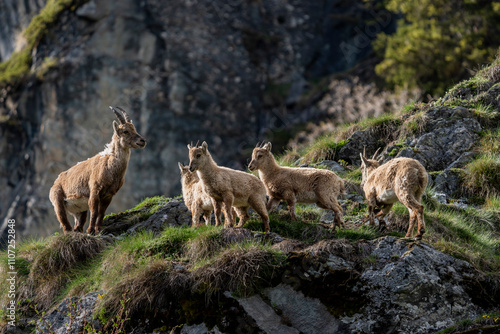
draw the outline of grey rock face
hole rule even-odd
[[[145,208],[130,212],[125,212],[109,217],[103,221],[103,234],[111,234],[116,236],[123,234],[131,234],[143,230],[158,232],[168,226],[176,226],[178,227],[191,225],[192,215],[182,200],[176,199],[172,199],[166,203],[156,212],[146,219],[141,218],[148,212],[150,208]]]
[[[291,323],[295,327],[302,333],[308,334],[325,333],[338,333],[339,328],[342,324],[339,320],[334,318],[327,310],[327,308],[317,299],[307,297],[287,285],[282,284],[265,292],[271,303],[281,310],[283,314]]]
[[[338,162],[329,160],[325,160],[315,164],[315,166],[321,166],[326,167],[330,170],[336,173],[336,174],[341,175],[346,172],[346,169],[341,165]]]
[[[362,273],[360,280],[355,289],[363,292],[367,298],[367,302],[359,312],[351,317],[346,317],[342,319],[354,332],[373,333],[390,333],[395,332],[416,333],[431,333],[450,325],[460,319],[472,319],[480,315],[482,309],[471,302],[471,298],[466,291],[465,285],[470,278],[475,275],[475,271],[467,262],[459,260],[437,251],[425,243],[412,244],[405,240],[399,240],[393,237],[385,237],[374,241],[371,256],[376,257],[377,261],[373,266]]]
[[[460,176],[458,172],[448,169],[437,175],[434,181],[435,190],[438,192],[443,193],[449,196],[451,196],[456,193],[459,189],[460,185]]]
[[[413,149],[404,149],[396,157],[408,157],[418,159],[429,171],[442,170],[446,168],[463,154],[469,152],[479,136],[477,134],[481,129],[479,122],[472,117],[472,113],[464,107],[447,108],[444,107],[440,108],[436,108],[426,113],[426,117],[427,131],[422,135],[412,141],[410,145]]]
[[[452,196],[457,193],[461,191],[460,186],[460,170],[457,170],[457,168],[462,168],[469,162],[473,159],[476,154],[473,152],[467,152],[462,154],[458,159],[451,164],[441,173],[435,177],[434,182],[435,191],[446,194],[448,196]]]
[[[361,165],[360,152],[361,154],[366,146],[367,155],[375,152],[377,148],[377,142],[374,138],[373,132],[369,130],[359,131],[354,132],[350,138],[348,139],[348,143],[341,148],[339,152],[339,159],[346,161],[351,164],[357,165]]]
[[[99,292],[93,292],[81,297],[75,297],[67,298],[53,311],[37,322],[36,334],[49,333],[47,332],[58,334],[77,334],[83,332],[86,326],[92,327],[98,331],[100,330],[100,325],[99,321],[93,319],[93,309],[99,295]]]
[[[8,59],[11,55],[23,42],[22,32],[29,24],[33,16],[34,16],[38,13],[40,9],[44,7],[47,1],[45,0],[30,0],[26,1],[6,0],[2,0],[0,3],[0,22],[2,22],[2,26],[0,29],[0,62]]]
[[[281,317],[277,315],[271,307],[263,301],[261,297],[257,295],[246,298],[238,299],[239,304],[243,307],[247,314],[249,314],[256,322],[258,327],[265,333],[288,334],[299,334],[300,332],[296,329],[286,325],[282,323]]]

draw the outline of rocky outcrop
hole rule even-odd
[[[337,158],[356,165],[361,165],[359,154],[366,148],[368,155],[372,154],[381,146],[383,150],[381,156],[384,163],[396,157],[407,157],[416,159],[421,162],[428,172],[435,172],[431,179],[436,191],[447,196],[457,195],[460,191],[460,177],[458,169],[462,168],[476,156],[474,148],[480,138],[479,134],[484,128],[480,123],[472,110],[462,107],[432,106],[427,110],[421,111],[421,115],[403,115],[402,122],[398,119],[364,130],[356,131],[346,140],[346,144],[338,151]],[[410,116],[415,116],[411,121],[416,129],[409,131],[405,129],[408,125],[404,123]]]
[[[500,298],[492,279],[483,275],[466,262],[437,251],[428,244],[390,237],[384,237],[376,240],[351,243],[340,240],[328,240],[288,253],[288,260],[279,279],[275,280],[258,294],[246,297],[237,296],[228,291],[219,296],[216,303],[207,302],[205,311],[184,309],[189,305],[197,305],[200,301],[183,301],[183,312],[189,312],[190,324],[172,323],[165,325],[165,330],[175,325],[174,333],[228,333],[232,332],[291,333],[434,333],[463,319],[474,319],[496,305]],[[68,312],[65,308],[70,300],[65,300],[56,310],[48,315],[47,320],[55,320],[53,330],[63,329],[67,327],[64,315]],[[148,321],[141,319],[141,326],[136,328],[132,333],[152,333],[152,329],[147,328]],[[83,319],[83,315],[72,314],[75,319]],[[170,332],[157,329],[156,333]],[[84,296],[94,298],[96,294]]]
[[[460,158],[464,154],[468,154],[479,137],[478,133],[482,128],[478,121],[473,117],[473,113],[469,110],[463,107],[456,107],[452,108],[444,107],[436,107],[425,113],[425,132],[418,136],[407,140],[409,142],[408,147],[398,153],[396,157],[410,157],[418,160],[430,171],[435,171],[442,170],[448,167]]]
[[[127,0],[121,1],[91,0],[76,10],[63,13],[48,35],[40,41],[33,53],[33,71],[38,74],[22,87],[4,89],[0,95],[0,171],[0,220],[15,217],[20,223],[18,234],[44,234],[58,227],[48,197],[50,186],[60,172],[99,152],[111,138],[113,117],[107,105],[119,105],[128,110],[139,132],[147,138],[148,146],[144,151],[132,153],[125,183],[111,204],[108,212],[121,212],[146,196],[161,194],[174,195],[181,191],[176,162],[187,161],[186,143],[200,139],[210,142],[217,163],[242,169],[251,148],[265,135],[272,140],[274,130],[285,132],[296,124],[315,118],[317,112],[303,113],[304,107],[294,107],[297,100],[308,87],[307,81],[351,68],[370,51],[370,36],[366,32],[367,22],[382,30],[390,30],[394,22],[361,2],[327,1],[320,4],[297,0],[282,2],[260,1],[189,1]],[[3,6],[12,2],[1,0]]]
[[[64,299],[57,308],[37,321],[36,328],[36,334],[50,333],[59,334],[75,334],[84,332],[84,330],[89,331],[91,328],[97,331],[101,329],[101,326],[98,320],[93,318],[93,311],[99,296],[99,292],[94,292],[81,297],[73,297]]]
[[[115,236],[123,234],[130,234],[139,231],[148,231],[159,232],[167,226],[176,226],[178,227],[191,225],[192,217],[191,213],[181,199],[172,199],[167,202],[156,212],[150,214],[148,207],[129,211],[106,217],[103,223],[103,235],[111,234]],[[149,218],[144,219],[145,216]]]

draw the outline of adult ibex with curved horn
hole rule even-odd
[[[51,189],[49,197],[59,221],[65,233],[72,230],[67,215],[68,211],[75,219],[74,231],[82,232],[86,221],[88,211],[90,210],[90,224],[87,230],[89,234],[99,233],[106,210],[114,196],[122,186],[129,161],[131,148],[142,148],[146,147],[146,141],[137,131],[126,111],[118,107],[114,108],[110,106],[110,108],[115,114],[120,123],[113,121],[114,134],[110,143],[105,146],[105,150],[85,161],[81,162],[59,175]]]
[[[382,209],[377,215],[378,220],[382,226],[385,226],[384,218],[389,212],[394,204],[399,201],[408,208],[410,214],[409,227],[405,237],[412,237],[415,223],[418,219],[418,232],[415,239],[420,240],[425,231],[425,225],[423,213],[424,206],[421,203],[422,196],[428,183],[428,175],[421,163],[414,159],[408,158],[396,158],[380,166],[380,162],[376,160],[379,148],[375,153],[371,159],[366,158],[366,148],[362,154],[360,154],[362,162],[361,166],[362,176],[362,180],[361,187],[363,188],[368,204],[368,216],[370,221],[370,225],[374,225],[374,211],[376,207]]]

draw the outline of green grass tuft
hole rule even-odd
[[[337,142],[335,139],[336,135],[329,135],[320,138],[311,146],[304,153],[304,159],[309,163],[314,163],[319,162],[323,160],[335,160],[340,149],[346,145],[348,141],[346,140],[341,140]]]
[[[470,162],[463,168],[463,186],[468,193],[473,194],[478,194],[485,197],[492,196],[496,196],[500,195],[500,155],[489,155],[484,154]]]
[[[482,153],[488,155],[500,155],[500,128],[494,131],[488,130],[482,133],[482,134],[478,149]]]

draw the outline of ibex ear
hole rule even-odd
[[[206,142],[204,141],[201,146],[202,148],[203,153],[207,153],[208,146]]]
[[[183,170],[184,165],[180,162],[178,162],[178,164],[180,171],[184,171]]]
[[[269,142],[265,144],[263,148],[267,150],[269,153],[271,150],[272,146],[273,145]]]
[[[118,133],[119,128],[119,124],[115,121],[113,121],[113,125],[114,131],[117,135]]]
[[[192,147],[189,143],[187,146],[187,147],[189,151]]]

